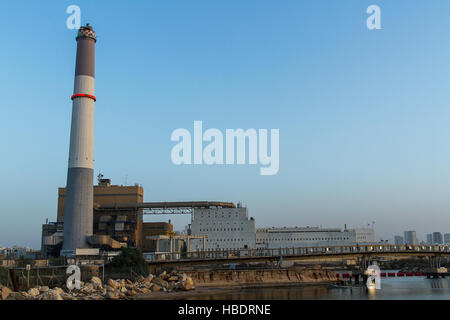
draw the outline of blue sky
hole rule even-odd
[[[10,1],[0,3],[0,25],[3,29],[0,56],[0,148],[2,155],[0,162],[0,245],[20,244],[39,248],[41,225],[47,218],[56,219],[57,188],[65,185],[66,181],[76,44],[75,31],[66,29],[66,7],[72,4],[80,5],[83,23],[91,22],[98,36],[96,52],[95,173],[101,172],[117,184],[143,184],[146,201],[209,200],[244,201],[258,226],[363,226],[375,220],[377,238],[385,239],[409,229],[416,230],[420,238],[433,231],[450,232],[450,110],[450,44],[448,40],[450,2],[417,0],[275,1],[214,1],[193,1]],[[172,131],[178,128],[193,130],[193,120],[202,120],[204,128],[263,128],[280,130],[280,170],[276,176],[259,176],[259,166],[174,166],[170,159]],[[366,27],[366,8],[373,3],[381,7],[382,30],[369,31]],[[186,217],[172,217],[178,230],[190,219]]]

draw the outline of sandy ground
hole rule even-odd
[[[220,295],[225,294],[238,292],[243,289],[248,288],[274,287],[295,286],[300,287],[304,286],[308,286],[315,285],[313,286],[322,285],[326,286],[335,283],[333,282],[312,282],[310,283],[297,283],[265,284],[239,285],[234,286],[218,287],[212,287],[208,286],[202,287],[198,287],[194,290],[188,291],[181,291],[168,293],[166,292],[154,292],[146,294],[140,294],[133,297],[133,299],[138,300],[175,300],[194,299],[197,297],[216,295]]]
[[[237,287],[229,288],[231,287],[223,288],[212,288],[204,287],[202,288],[196,288],[195,290],[187,291],[169,292],[171,293],[163,292],[154,292],[146,294],[140,294],[134,297],[135,300],[181,300],[198,297],[206,295],[207,296],[217,294],[233,293],[240,289]]]

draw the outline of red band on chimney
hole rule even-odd
[[[96,97],[92,95],[86,94],[75,94],[71,96],[71,100],[72,100],[77,97],[87,97],[93,99],[95,101],[96,101]]]

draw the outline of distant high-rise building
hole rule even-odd
[[[443,244],[443,237],[441,232],[433,232],[432,237],[433,244]]]
[[[417,244],[416,231],[405,231],[404,234],[404,240],[405,244],[409,245],[413,245]]]
[[[433,243],[432,234],[427,234],[427,244],[432,244]]]
[[[394,239],[394,243],[397,245],[403,245],[404,243],[404,238],[401,236],[395,236]]]
[[[446,244],[450,244],[450,233],[446,233],[445,235],[444,233],[444,243]]]

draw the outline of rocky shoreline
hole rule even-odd
[[[142,277],[136,281],[132,281],[127,279],[116,279],[118,280],[109,279],[104,285],[101,279],[95,276],[88,282],[80,282],[81,288],[70,290],[66,288],[64,289],[57,287],[51,289],[46,286],[31,288],[27,291],[15,292],[4,286],[0,286],[0,300],[127,300],[134,299],[136,296],[159,292],[164,293],[169,293],[179,291],[189,291],[195,289],[194,282],[192,278],[183,273],[182,275],[175,272],[169,273],[164,272],[157,276],[151,275],[146,277]]]
[[[334,271],[319,269],[268,269],[266,270],[226,270],[200,271],[180,273],[176,272],[168,273],[164,272],[157,276],[151,275],[132,281],[128,279],[108,279],[104,285],[99,277],[93,276],[88,282],[81,282],[81,288],[72,290],[56,287],[51,289],[45,286],[32,288],[27,291],[13,292],[8,288],[0,286],[0,300],[145,300],[188,299],[202,296],[235,292],[245,288],[250,288],[328,284],[340,282]]]

